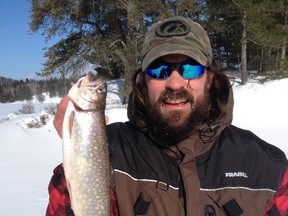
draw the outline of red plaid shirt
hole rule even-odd
[[[62,164],[59,164],[54,170],[54,174],[51,179],[48,189],[50,197],[49,202],[46,213],[46,216],[75,216],[72,210],[70,201],[63,169]],[[288,169],[287,167],[283,180],[271,202],[267,205],[264,216],[288,216]],[[111,191],[111,207],[110,216],[119,216],[117,203],[115,194]]]
[[[265,216],[287,216],[288,214],[288,167],[287,169],[281,184],[278,189],[274,197],[267,207],[266,206]]]

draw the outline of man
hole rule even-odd
[[[129,122],[111,124],[107,126],[107,134],[110,152],[110,159],[113,170],[114,186],[111,191],[111,215],[156,215],[187,216],[252,215],[288,215],[288,182],[287,161],[283,152],[262,140],[249,131],[240,129],[232,125],[233,98],[232,91],[228,78],[218,70],[213,62],[210,42],[206,32],[200,25],[188,19],[180,17],[173,17],[154,24],[147,34],[142,51],[142,67],[136,71],[133,77],[133,90],[130,96],[128,111]],[[73,215],[70,205],[63,169],[60,164],[55,170],[49,187],[50,199],[46,215]],[[60,136],[63,115],[67,101],[67,97],[61,103],[55,118],[54,124]]]

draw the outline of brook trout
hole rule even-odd
[[[91,72],[85,77],[80,79],[77,83],[73,85],[68,94],[70,100],[67,107],[63,122],[62,141],[63,139],[63,163],[66,180],[73,211],[76,216],[106,216],[110,215],[110,168],[108,148],[106,133],[105,116],[105,108],[107,88],[105,80],[101,78],[93,81],[93,75]]]

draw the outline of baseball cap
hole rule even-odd
[[[152,25],[150,30],[147,32],[142,49],[141,56],[142,54],[142,71],[145,71],[150,64],[159,57],[170,54],[181,54],[186,55],[192,58],[202,65],[205,66],[209,65],[212,61],[212,53],[211,44],[206,31],[205,31],[201,25],[195,22],[188,18],[180,17],[172,17],[158,22]]]

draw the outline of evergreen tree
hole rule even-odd
[[[247,69],[260,71],[269,70],[267,66],[273,67],[274,69],[278,67],[276,61],[275,55],[273,54],[274,50],[279,50],[280,46],[287,43],[284,39],[288,36],[287,32],[283,31],[283,25],[282,25],[284,18],[281,14],[285,14],[284,4],[282,0],[258,0],[254,1],[246,0],[227,0],[219,2],[215,0],[207,0],[208,18],[208,23],[213,33],[212,46],[213,42],[217,53],[216,58],[220,58],[220,62],[224,59],[224,66],[235,68],[239,65],[241,66],[242,76],[242,84],[245,84],[247,80]]]
[[[59,73],[62,77],[66,77],[68,73],[77,74],[83,74],[85,67],[91,64],[97,66],[97,71],[103,75],[108,74],[109,77],[115,78],[121,76],[126,80],[125,85],[126,92],[129,92],[130,86],[130,78],[133,71],[139,67],[139,54],[145,33],[148,27],[157,20],[173,15],[195,16],[195,14],[199,14],[200,8],[198,1],[184,0],[179,1],[165,0],[146,1],[138,0],[113,0],[101,1],[93,0],[75,1],[70,0],[66,1],[50,0],[32,0],[31,17],[30,27],[33,32],[43,29],[47,37],[50,38],[57,34],[65,37],[53,46],[49,48],[45,54],[47,60],[44,65],[44,70],[40,75],[46,76],[55,73]]]
[[[32,96],[33,97],[31,89],[26,85],[25,85],[21,84],[23,85],[18,85],[16,88],[16,90],[17,94],[15,98],[17,99],[15,100],[32,100]]]

